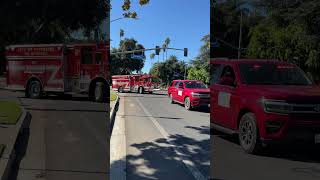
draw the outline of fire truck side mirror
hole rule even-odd
[[[187,57],[188,55],[188,48],[184,48],[184,57]]]
[[[156,50],[155,54],[158,55],[160,54],[160,47],[158,46],[156,46],[155,52]]]

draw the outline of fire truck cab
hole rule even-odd
[[[141,94],[146,93],[144,92],[153,93],[153,91],[158,90],[158,88],[160,84],[160,79],[151,75],[143,74],[135,74],[133,75],[116,75],[112,76],[112,89],[121,93],[126,92],[137,92]]]
[[[51,93],[60,94],[88,94],[89,98],[98,102],[105,102],[109,94],[109,81],[108,77],[110,76],[109,65],[109,46],[101,43],[101,44],[91,43],[93,44],[72,44],[68,45],[62,44],[13,45],[6,47],[6,71],[7,89],[16,90],[21,90],[25,91],[26,96],[32,98],[41,98],[43,95]]]

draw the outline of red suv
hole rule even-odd
[[[238,134],[240,144],[247,153],[254,153],[261,149],[267,142],[279,140],[311,140],[316,143],[320,143],[320,88],[315,85],[305,74],[302,70],[295,65],[288,63],[271,60],[223,60],[214,59],[210,60],[211,82],[210,88],[211,92],[211,106],[210,110],[211,124],[213,128],[230,134]]]
[[[170,98],[170,102],[173,103],[177,103],[184,104],[185,108],[188,110],[190,110],[196,107],[204,106],[208,107],[208,106],[210,102],[210,90],[203,82],[194,80],[174,80],[168,89],[168,95]]]

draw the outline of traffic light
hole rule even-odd
[[[160,47],[158,46],[156,46],[156,51],[155,49],[156,53],[154,54],[159,55],[160,53]]]
[[[187,57],[188,55],[188,48],[184,48],[184,56]]]

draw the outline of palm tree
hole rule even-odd
[[[122,29],[120,29],[120,41],[123,36],[124,38],[124,30]]]
[[[166,60],[167,58],[167,51],[166,51],[169,45],[171,40],[170,39],[168,36],[165,40],[163,45],[162,46],[164,53],[166,53]]]

